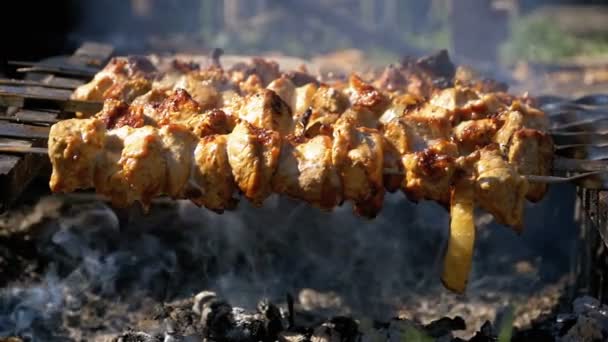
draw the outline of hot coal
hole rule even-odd
[[[267,299],[261,300],[254,311],[232,306],[225,300],[218,297],[215,292],[203,291],[191,299],[163,305],[159,310],[160,314],[154,318],[158,324],[154,329],[160,332],[153,333],[134,331],[127,331],[116,337],[115,341],[198,341],[202,340],[215,341],[241,341],[245,342],[264,341],[313,341],[318,342],[349,341],[397,341],[411,334],[422,334],[447,341],[452,339],[452,331],[463,330],[466,326],[462,318],[443,318],[425,326],[407,320],[395,319],[382,323],[378,322],[365,326],[355,319],[345,316],[337,316],[325,319],[318,317],[319,323],[309,325],[301,324],[288,327],[288,314]]]

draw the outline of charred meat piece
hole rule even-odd
[[[198,102],[193,99],[188,92],[182,89],[177,89],[159,105],[154,112],[152,120],[153,118],[159,126],[170,124],[186,124],[191,118],[200,114],[202,110]]]
[[[369,84],[365,82],[357,75],[354,74],[349,77],[349,88],[346,90],[349,95],[351,105],[355,107],[362,107],[376,114],[377,118],[385,110],[389,103],[389,99],[381,92]]]
[[[408,198],[418,201],[424,199],[433,200],[447,206],[450,198],[450,188],[453,176],[456,170],[455,161],[455,157],[441,152],[431,147],[419,152],[405,154],[402,159],[403,167],[406,172],[402,187]]]
[[[108,129],[118,128],[124,126],[128,126],[136,128],[144,125],[145,120],[143,106],[130,106],[126,103],[121,101],[109,99],[104,102],[104,106],[101,112],[95,115],[103,121]]]
[[[443,49],[433,54],[420,58],[416,61],[416,65],[422,69],[422,70],[430,75],[435,84],[442,82],[445,84],[449,84],[454,77],[456,72],[456,68],[450,59],[447,50]]]

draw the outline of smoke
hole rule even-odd
[[[44,221],[36,240],[39,254],[49,262],[41,281],[28,284],[15,284],[0,291],[0,335],[36,336],[40,341],[73,334],[59,329],[72,321],[98,318],[99,330],[105,333],[120,332],[141,320],[141,308],[146,301],[161,302],[190,297],[204,289],[215,291],[235,305],[250,309],[263,297],[281,303],[288,292],[300,299],[303,308],[315,302],[329,310],[327,314],[341,314],[386,319],[397,314],[401,304],[418,305],[424,310],[424,301],[447,297],[438,279],[448,222],[447,212],[433,203],[411,204],[401,193],[387,196],[382,214],[372,221],[353,216],[349,204],[325,214],[299,202],[276,196],[268,199],[263,208],[255,208],[243,200],[237,210],[219,215],[184,202],[155,205],[147,216],[137,209],[116,212],[101,202],[72,203],[59,217]],[[474,266],[467,298],[478,300],[489,293],[503,293],[507,302],[512,295],[533,293],[536,289],[561,277],[568,272],[571,253],[576,237],[572,215],[573,187],[552,188],[545,201],[528,210],[527,229],[521,237],[505,228],[480,222]],[[533,276],[517,274],[512,265],[522,260],[528,261],[538,270]],[[447,314],[439,309],[437,315]]]

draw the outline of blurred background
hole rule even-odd
[[[431,49],[448,48],[456,55],[475,60],[513,62],[519,59],[548,62],[585,55],[595,55],[608,53],[608,2],[604,0],[298,0],[131,0],[127,1],[105,0],[58,0],[50,2],[28,1],[8,2],[2,5],[9,7],[3,12],[2,25],[6,25],[2,53],[4,58],[33,58],[72,51],[82,40],[95,40],[113,43],[119,51],[132,52],[166,51],[174,49],[193,51],[203,51],[212,47],[221,47],[232,53],[244,52],[249,54],[272,51],[303,57],[309,57],[342,49],[360,49],[375,57],[399,57],[406,53],[417,54]]]
[[[417,56],[446,47],[457,62],[475,64],[477,68],[494,70],[498,65],[509,70],[508,76],[516,80],[539,79],[538,72],[544,75],[560,66],[559,74],[552,76],[550,90],[565,92],[559,85],[571,83],[573,79],[589,86],[608,83],[605,58],[608,54],[608,1],[602,0],[304,0],[131,0],[127,1],[105,0],[57,0],[52,2],[27,1],[5,2],[0,24],[5,32],[0,53],[0,73],[7,73],[6,61],[10,59],[37,60],[46,56],[70,53],[86,39],[114,44],[118,53],[180,52],[205,53],[215,47],[220,47],[230,54],[282,54],[307,58],[320,57],[340,63],[359,64],[363,63],[382,64],[397,61],[405,55]]]

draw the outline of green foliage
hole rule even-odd
[[[608,53],[608,38],[604,36],[591,36],[579,37],[571,33],[565,32],[559,28],[557,24],[546,18],[532,16],[515,20],[512,24],[510,40],[501,47],[501,57],[505,63],[511,63],[521,60],[526,60],[538,62],[554,62],[564,58],[582,55],[592,55]]]
[[[511,306],[504,315],[498,331],[498,335],[497,342],[510,342],[512,337],[514,318],[514,311]]]
[[[407,327],[406,328],[401,337],[401,341],[404,342],[433,342],[433,338],[430,337],[420,330],[411,325]]]

